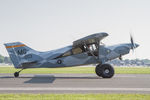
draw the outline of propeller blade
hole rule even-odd
[[[132,55],[134,52],[135,55],[135,59],[136,57],[137,59],[135,50],[139,45],[134,42],[134,40],[133,35],[131,29],[129,33],[130,33],[130,40],[132,52]]]
[[[133,38],[133,37],[130,33],[130,40],[132,45],[132,49],[134,53],[135,46]]]

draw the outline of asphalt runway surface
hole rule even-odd
[[[141,93],[146,94],[144,93],[150,94],[150,74],[116,74],[113,78],[109,79],[104,79],[99,77],[94,74],[21,74],[20,72],[20,77],[18,78],[14,78],[13,74],[0,74],[0,93],[47,93],[45,94],[52,93]]]

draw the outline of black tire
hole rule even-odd
[[[95,69],[95,74],[96,72],[97,76],[101,77],[102,73],[101,66],[100,64],[98,65],[97,65]]]
[[[99,66],[101,65],[96,66],[96,73],[97,75],[102,77],[105,78],[109,78],[113,77],[114,73],[114,68],[109,64],[102,64],[104,65]]]
[[[14,75],[14,77],[19,77],[19,72],[15,72]]]

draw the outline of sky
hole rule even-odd
[[[41,51],[47,51],[60,48],[72,44],[72,42],[78,39],[93,33],[106,32],[110,35],[101,41],[107,45],[110,45],[122,43],[130,43],[130,32],[133,35],[135,42],[141,45],[136,49],[134,53],[132,52],[128,55],[122,58],[129,59],[133,59],[137,58],[142,59],[150,59],[150,47],[149,43],[150,33],[150,0],[0,0],[0,55],[9,56],[3,44],[9,42],[14,42],[19,41],[36,50]]]

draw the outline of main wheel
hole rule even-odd
[[[114,68],[109,64],[102,64],[104,65],[100,65],[96,66],[96,73],[97,75],[102,77],[105,78],[109,78],[113,77],[114,73]]]
[[[101,77],[102,73],[101,66],[100,64],[96,66],[95,71],[97,75],[97,76]]]
[[[19,77],[19,72],[15,72],[14,75],[14,77]]]

